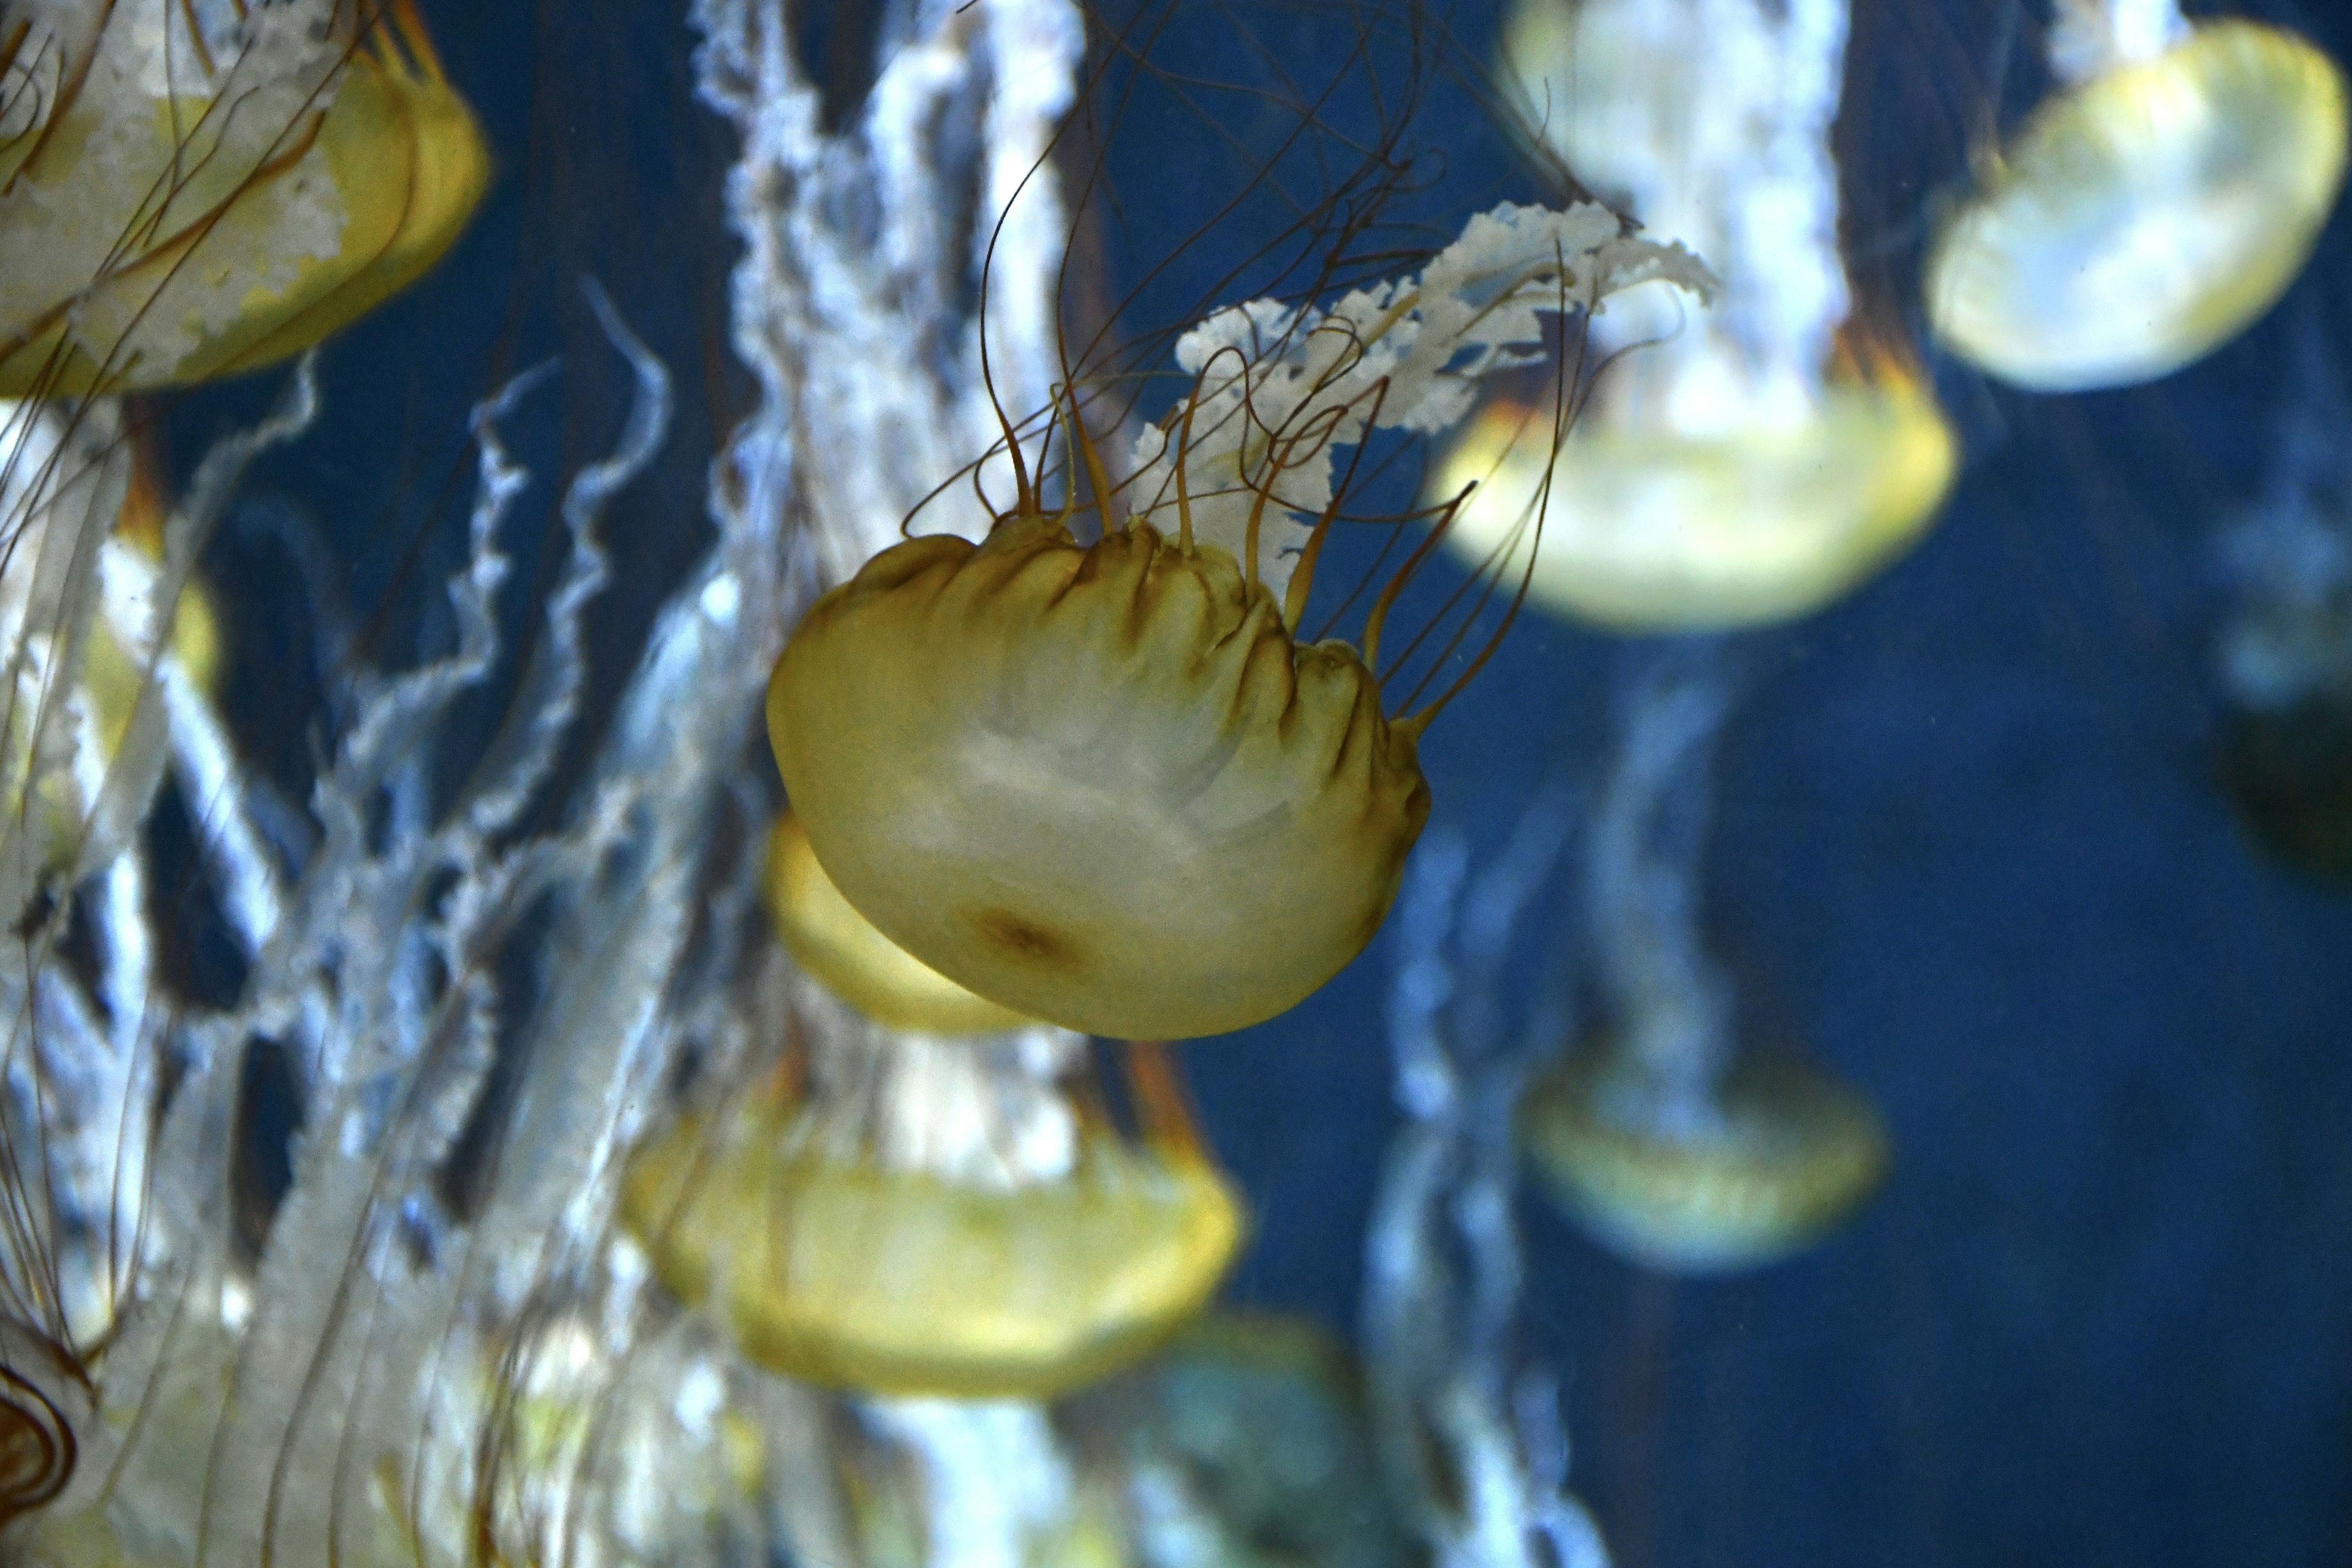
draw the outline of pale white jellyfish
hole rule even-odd
[[[1622,203],[1655,235],[1681,240],[1706,258],[1721,280],[1714,310],[1697,313],[1656,287],[1612,301],[1593,325],[1594,342],[1609,350],[1642,345],[1609,368],[1573,422],[1558,408],[1492,405],[1437,471],[1431,499],[1447,501],[1475,484],[1450,528],[1455,547],[1482,560],[1506,550],[1514,570],[1533,550],[1532,595],[1548,608],[1616,630],[1717,628],[1781,621],[1813,611],[1871,575],[1919,537],[1950,484],[1954,438],[1898,344],[1871,338],[1856,324],[1836,238],[1839,196],[1828,137],[1839,100],[1848,16],[1845,0],[1521,0],[1507,37],[1505,64],[1534,127],[1580,178]]]
[[[2049,63],[2063,87],[1980,171],[1977,191],[1937,235],[1922,282],[1935,333],[1954,351],[2000,379],[2033,390],[2059,392],[2129,384],[2169,374],[2231,339],[2270,308],[2303,268],[2342,184],[2347,149],[2347,88],[2339,68],[2310,43],[2281,29],[2229,17],[2192,26],[2173,0],[2057,0]]]
[[[1712,756],[1732,699],[1731,681],[1717,647],[1702,643],[1644,663],[1628,691],[1623,730],[1590,827],[1587,898],[1605,1026],[1529,1091],[1523,1112],[1524,1135],[1538,1173],[1564,1208],[1599,1241],[1642,1265],[1675,1273],[1712,1272],[1764,1265],[1800,1250],[1844,1221],[1884,1181],[1889,1144],[1875,1110],[1857,1094],[1791,1052],[1738,1048],[1731,984],[1705,949],[1699,927],[1699,873],[1710,805]]]

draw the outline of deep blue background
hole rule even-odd
[[[2352,1563],[2352,905],[2259,859],[2215,789],[2205,647],[2216,605],[2210,530],[2258,488],[2297,331],[2352,339],[2352,226],[2340,213],[2290,303],[2210,361],[2149,388],[2058,401],[2014,396],[1930,360],[1968,445],[1968,468],[1941,523],[1915,553],[1848,603],[1799,626],[1742,640],[1758,676],[1724,752],[1708,914],[1755,1025],[1790,1033],[1883,1105],[1898,1145],[1894,1183],[1854,1226],[1811,1255],[1746,1280],[1674,1284],[1617,1265],[1530,1199],[1534,1347],[1569,1371],[1577,1475],[1626,1567],[2225,1562],[2249,1565]],[[623,567],[604,643],[609,693],[663,584],[703,547],[703,467],[746,396],[723,337],[725,241],[715,195],[730,137],[692,101],[682,6],[426,3],[451,72],[485,118],[501,168],[491,205],[445,268],[330,351],[324,426],[256,481],[306,509],[341,556],[371,645],[393,656],[431,618],[471,479],[462,410],[508,371],[561,352],[566,374],[514,427],[525,458],[552,475],[599,451],[617,427],[625,382],[588,329],[575,279],[592,269],[678,374],[685,410],[661,469],[625,498],[612,527]],[[1255,1201],[1259,1240],[1234,1289],[1239,1300],[1352,1322],[1361,1226],[1391,1114],[1381,1018],[1387,941],[1290,1016],[1187,1053],[1213,1137]],[[1924,216],[1960,171],[1998,78],[2005,113],[2040,92],[2028,16],[2012,69],[1995,70],[2005,12],[1990,0],[1863,0],[1847,114],[1850,239],[1873,300],[1900,321]],[[1530,617],[1424,745],[1439,817],[1491,848],[1543,778],[1589,776],[1605,732],[1611,645]],[[1237,154],[1165,90],[1113,142],[1109,171],[1128,206],[1114,258],[1164,253],[1236,180]],[[231,532],[211,564],[233,605],[248,721],[299,775],[314,699],[266,552]],[[1410,133],[1433,175],[1405,215],[1436,223],[1538,187],[1461,85],[1440,82]],[[1160,65],[1264,86],[1329,73],[1348,36],[1335,5],[1244,9],[1265,54],[1234,47],[1232,18],[1164,40]],[[1130,323],[1163,327],[1246,237],[1217,233],[1137,304]],[[173,416],[182,461],[269,392],[267,380],[187,397]],[[1565,895],[1525,942],[1529,997],[1575,963]],[[1495,17],[1465,4],[1423,58],[1486,61]],[[2352,17],[2260,6],[2352,56]],[[1203,99],[1247,150],[1281,117]],[[1326,572],[1360,570],[1372,542],[1356,537]]]

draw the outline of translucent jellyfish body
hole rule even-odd
[[[810,1383],[885,1395],[1045,1398],[1089,1383],[1146,1354],[1203,1310],[1234,1258],[1246,1226],[1239,1199],[1202,1153],[1181,1139],[1131,1144],[1107,1129],[1090,1131],[1066,1174],[1019,1184],[986,1186],[814,1146],[789,1118],[716,1143],[703,1123],[688,1120],[634,1156],[625,1181],[623,1221],[649,1249],[662,1282],[688,1302],[715,1301],[744,1354],[762,1366]]]
[[[770,688],[770,728],[792,801],[835,881],[877,926],[976,991],[1055,1023],[1098,1035],[1181,1037],[1224,1032],[1285,1011],[1361,950],[1384,915],[1429,805],[1412,731],[1385,721],[1370,672],[1346,645],[1295,646],[1271,595],[1214,546],[1189,551],[1140,523],[1084,549],[1057,522],[1034,517],[1000,523],[982,546],[940,536],[889,550],[808,613]]]
[[[310,0],[267,8],[214,4],[65,8],[65,21],[32,17],[7,58],[11,121],[0,135],[0,395],[82,395],[189,383],[254,368],[296,353],[348,323],[420,276],[457,237],[488,184],[488,155],[471,113],[446,80],[410,0],[396,0],[362,30],[350,6]]]
[[[1179,344],[1194,390],[1139,447],[1126,520],[1084,547],[1027,490],[978,545],[952,536],[918,537],[884,552],[810,609],[785,648],[768,692],[769,731],[793,807],[833,883],[891,941],[970,990],[1039,1019],[1097,1035],[1176,1039],[1232,1030],[1286,1010],[1357,955],[1383,919],[1429,807],[1416,742],[1433,708],[1391,720],[1374,676],[1381,602],[1357,648],[1296,638],[1315,552],[1339,509],[1329,454],[1378,424],[1429,431],[1460,417],[1476,377],[1539,338],[1537,310],[1588,305],[1608,289],[1665,274],[1705,284],[1688,256],[1624,237],[1616,216],[1589,205],[1564,213],[1514,207],[1482,216],[1420,276],[1355,291],[1327,311],[1263,302],[1217,314]]]
[[[911,956],[878,931],[843,897],[817,860],[796,817],[787,813],[775,823],[769,843],[766,883],[767,905],[781,942],[801,967],[866,1016],[888,1026],[940,1035],[974,1035],[1019,1027],[1031,1020],[963,988]]]
[[[1620,416],[1607,395],[1554,452],[1549,412],[1507,402],[1490,403],[1433,472],[1432,495],[1469,495],[1454,514],[1451,543],[1471,558],[1504,560],[1507,578],[1528,570],[1531,598],[1552,611],[1619,632],[1718,629],[1772,624],[1805,616],[1843,596],[1915,544],[1935,515],[1956,471],[1957,444],[1932,395],[1911,375],[1893,369],[1874,378],[1833,379],[1795,419],[1740,421],[1712,429],[1677,429],[1665,421]],[[1639,352],[1612,374],[1640,377]]]
[[[2238,20],[2200,25],[2162,51],[2103,68],[2046,103],[1986,172],[1975,194],[1936,236],[1922,282],[1935,333],[1957,352],[2000,379],[2037,391],[2062,392],[2127,384],[2161,376],[2199,358],[2244,329],[2276,300],[2304,265],[2341,186],[2347,151],[2347,86],[2338,68],[2309,43],[2278,29]]]
[[[1749,1055],[1732,1063],[1706,1105],[1686,1109],[1652,1092],[1640,1076],[1603,1050],[1588,1050],[1536,1084],[1524,1105],[1523,1131],[1537,1172],[1552,1195],[1595,1237],[1634,1262],[1672,1273],[1701,1273],[1752,1268],[1787,1258],[1832,1230],[1878,1189],[1889,1168],[1890,1145],[1877,1112],[1864,1099],[1792,1056]]]
[[[1700,249],[1723,280],[1717,308],[1702,318],[1650,291],[1614,303],[1595,327],[1614,357],[1572,429],[1558,445],[1549,411],[1496,405],[1432,473],[1432,501],[1465,495],[1448,542],[1466,557],[1531,565],[1531,596],[1552,611],[1619,632],[1719,629],[1782,622],[1822,608],[1894,561],[1930,523],[1954,476],[1955,440],[1906,356],[1873,348],[1849,318],[1850,294],[1837,241],[1838,192],[1828,132],[1839,101],[1847,19],[1844,0],[1520,0],[1507,32],[1503,75],[1518,88],[1528,125],[1581,179],[1625,196],[1635,217]]]
[[[1589,844],[1588,917],[1610,1027],[1532,1086],[1522,1106],[1522,1136],[1538,1174],[1564,1208],[1593,1238],[1639,1264],[1666,1271],[1701,1273],[1756,1267],[1789,1256],[1836,1226],[1878,1187],[1888,1167],[1888,1141],[1874,1110],[1860,1097],[1794,1056],[1739,1050],[1731,984],[1703,946],[1697,922],[1699,858],[1711,805],[1710,758],[1732,695],[1717,646],[1700,642],[1639,661],[1613,764],[1595,804]]]

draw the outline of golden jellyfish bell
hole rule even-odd
[[[0,396],[88,395],[181,384],[248,371],[297,353],[348,324],[422,275],[460,234],[488,183],[488,156],[471,112],[448,84],[410,0],[393,0],[357,39],[338,8],[333,27],[298,6],[257,10],[239,54],[215,60],[194,25],[123,7],[76,58],[62,39],[19,37],[11,73],[47,82],[37,121],[14,128],[0,183]]]
[[[979,546],[951,536],[922,536],[887,549],[811,607],[786,647],[768,690],[769,732],[794,812],[841,893],[897,943],[977,994],[1065,1027],[1103,1036],[1177,1039],[1231,1031],[1282,1013],[1323,984],[1363,948],[1385,915],[1429,807],[1412,722],[1385,720],[1375,682],[1354,649],[1338,641],[1297,645],[1273,596],[1218,545],[1185,546],[1137,521],[1081,547],[1059,521],[1034,513],[1003,519]]]
[[[1549,411],[1499,400],[1486,406],[1433,469],[1432,500],[1464,496],[1448,526],[1447,542],[1457,553],[1480,562],[1500,557],[1506,583],[1528,570],[1530,599],[1549,610],[1613,632],[1727,630],[1785,622],[1822,609],[1885,567],[1923,536],[1956,475],[1957,443],[1932,395],[1908,369],[1892,362],[1832,377],[1801,414],[1781,420],[1738,420],[1691,431],[1617,412],[1604,385],[1600,405],[1555,447]],[[1615,374],[1640,374],[1642,349]]]
[[[622,1221],[649,1250],[662,1283],[686,1302],[716,1300],[743,1353],[761,1365],[803,1381],[879,1395],[1041,1399],[1088,1384],[1148,1354],[1204,1309],[1235,1258],[1246,1226],[1241,1202],[1204,1153],[1187,1140],[1157,1140],[1136,1148],[1097,1128],[1066,1176],[992,1189],[795,1147],[787,1129],[761,1129],[733,1145],[715,1145],[704,1125],[689,1118],[632,1156],[624,1182]]]
[[[2276,28],[2234,20],[2204,24],[2163,53],[2095,76],[2043,105],[1932,244],[1922,283],[1935,333],[1960,354],[2000,379],[2036,391],[2064,392],[2128,384],[2169,374],[2229,340],[2269,308],[2303,268],[2342,184],[2347,153],[2347,92],[2342,72],[2313,45]]]
[[[1702,1274],[1754,1268],[1790,1257],[1841,1225],[1884,1183],[1889,1164],[1889,1144],[1882,1121],[1867,1100],[1795,1057],[1771,1054],[1743,1056],[1731,1064],[1713,1102],[1674,1115],[1612,1052],[1588,1049],[1572,1058],[1532,1087],[1522,1110],[1522,1135],[1539,1177],[1559,1203],[1596,1239],[1636,1264],[1672,1273]]]
[[[844,898],[816,859],[799,818],[788,812],[778,818],[769,838],[765,886],[767,906],[781,942],[803,969],[869,1019],[887,1026],[947,1036],[983,1034],[1017,1028],[1034,1021],[974,994],[921,963],[888,939]]]

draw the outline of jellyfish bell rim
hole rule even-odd
[[[1958,474],[1958,443],[1928,387],[1906,369],[1886,365],[1860,375],[1830,378],[1806,418],[1702,433],[1643,429],[1602,416],[1580,419],[1557,448],[1528,596],[1545,611],[1612,633],[1724,631],[1787,623],[1824,609],[1890,567],[1928,533]],[[1527,570],[1539,467],[1521,453],[1517,440],[1547,438],[1551,427],[1538,409],[1518,425],[1513,405],[1497,401],[1480,412],[1433,470],[1433,492],[1459,493],[1468,480],[1481,480],[1447,525],[1447,544],[1459,558],[1498,559],[1505,582]],[[1518,429],[1517,441],[1497,431],[1507,423]]]
[[[622,1221],[650,1255],[656,1277],[682,1301],[715,1308],[754,1363],[804,1382],[880,1396],[1045,1399],[1097,1381],[1156,1351],[1204,1310],[1236,1258],[1249,1227],[1240,1195],[1205,1157],[1181,1150],[1126,1151],[1097,1139],[1069,1175],[1008,1189],[985,1189],[917,1172],[887,1170],[789,1147],[789,1131],[757,1127],[726,1148],[706,1149],[704,1125],[691,1116],[631,1155],[623,1180]]]
[[[1229,1032],[1286,1012],[1357,957],[1384,919],[1429,806],[1412,722],[1385,718],[1372,676],[1346,644],[1295,642],[1272,596],[1217,545],[1185,548],[1138,521],[1081,547],[1057,520],[1032,514],[1002,519],[982,543],[935,534],[892,546],[812,606],[790,638],[769,686],[768,724],[779,767],[818,861],[849,902],[897,945],[969,990],[1045,1022],[1108,1037],[1180,1039]]]
[[[1699,1276],[1735,1273],[1786,1261],[1834,1232],[1881,1190],[1892,1167],[1892,1145],[1882,1116],[1866,1097],[1792,1050],[1744,1053],[1733,1061],[1708,1111],[1669,1131],[1631,1126],[1649,1091],[1610,1043],[1585,1044],[1536,1079],[1522,1103],[1518,1124],[1525,1152],[1547,1194],[1594,1240],[1629,1262],[1664,1273]]]
[[[2028,391],[2056,394],[2124,386],[2162,377],[2203,357],[2263,316],[2305,268],[2342,189],[2347,148],[2347,84],[2341,68],[2294,32],[2236,17],[2195,23],[2188,37],[2156,57],[2095,76],[2046,100],[1987,168],[1976,189],[1936,230],[1922,268],[1921,292],[1935,337],[1959,356],[1996,378]],[[2233,210],[2221,211],[2220,183],[2151,190],[2170,166],[2224,147],[2216,100],[2257,112],[2270,140],[2238,156],[2267,163],[2259,188],[2241,179]],[[2207,244],[2198,276],[2179,265],[2178,245],[2161,246],[2145,226],[2104,226],[2102,250],[2078,234],[2063,243],[2036,237],[2060,220],[2082,227],[2090,210],[2137,198],[2170,204],[2172,237],[2226,220],[2233,227],[2226,244]],[[2078,279],[2098,264],[2128,268],[2133,253],[2165,256],[2162,276],[2147,269],[2066,290],[2063,310],[2035,304],[2046,293],[2026,279],[2035,249],[2074,252],[2068,271]],[[2151,280],[2169,293],[2158,305],[2130,304]],[[2134,143],[2126,136],[2151,124],[2170,134]],[[2118,245],[2137,229],[2141,245]]]
[[[173,233],[94,279],[80,292],[24,313],[13,339],[0,335],[0,397],[82,396],[158,390],[247,374],[292,357],[353,322],[422,277],[460,236],[488,189],[491,165],[478,120],[445,77],[408,0],[389,0],[374,28],[344,58],[331,101],[320,110],[299,155],[261,167],[208,205],[174,217]],[[302,254],[289,279],[251,284],[226,321],[186,321],[190,344],[169,361],[121,352],[150,311],[188,311],[195,301],[166,293],[177,282],[262,247],[261,237],[240,227],[257,197],[279,186],[295,191],[306,178],[331,188],[340,205],[336,247],[331,255]],[[80,333],[92,302],[108,300],[131,307],[131,324],[100,361]],[[168,145],[186,108],[158,101],[159,140]],[[70,190],[70,158],[54,188]]]
[[[1029,1026],[1036,1021],[957,984],[891,942],[843,897],[818,862],[803,825],[788,807],[770,828],[764,859],[763,900],[779,940],[798,966],[869,1020],[891,1027],[950,1037],[999,1033]]]

